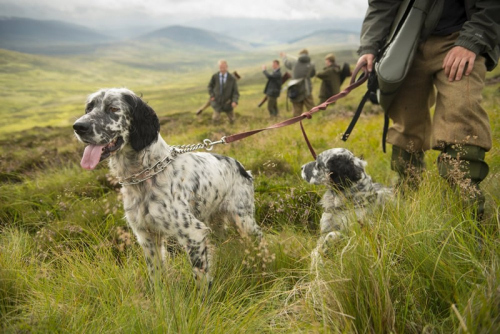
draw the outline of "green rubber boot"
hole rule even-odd
[[[488,174],[489,168],[484,159],[486,151],[481,147],[469,145],[452,145],[446,146],[438,158],[437,163],[440,176],[444,178],[453,186],[457,188],[466,204],[474,206],[474,218],[479,221],[483,220],[484,214],[485,197],[479,186],[480,182],[484,180]]]
[[[399,176],[398,186],[403,188],[401,189],[409,188],[414,190],[418,188],[422,179],[422,172],[425,170],[424,151],[411,153],[397,146],[392,147],[391,165],[391,169],[397,172]]]

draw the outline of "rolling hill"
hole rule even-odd
[[[0,18],[0,48],[27,53],[48,54],[72,54],[87,53],[93,51],[97,45],[110,42],[113,40],[112,38],[82,26],[60,21],[48,21],[14,17],[9,18],[5,17]]]
[[[177,25],[173,25],[148,33],[136,39],[143,41],[147,41],[174,46],[180,46],[188,48],[209,49],[223,51],[233,51],[244,50],[252,48],[250,44],[246,42],[221,34],[202,29]]]
[[[323,30],[340,30],[353,32],[359,36],[360,29],[362,23],[361,19],[347,19],[337,18],[319,19],[289,20],[281,20],[250,18],[232,18],[219,17],[197,20],[193,20],[185,24],[187,26],[210,30],[215,32],[261,45],[279,45],[287,43],[292,40]]]
[[[334,44],[336,45],[341,44],[356,45],[359,41],[359,33],[357,32],[343,30],[331,29],[324,30],[315,31],[309,34],[292,39],[287,42],[290,44],[303,45],[307,46],[316,45],[330,46]]]

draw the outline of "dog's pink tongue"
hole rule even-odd
[[[102,152],[102,150],[105,145],[89,145],[85,148],[81,162],[81,167],[88,170],[93,170],[97,165],[99,163]]]

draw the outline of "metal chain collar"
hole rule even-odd
[[[170,163],[174,161],[176,157],[180,154],[191,152],[202,148],[208,151],[212,150],[214,145],[221,144],[225,144],[225,137],[223,137],[218,141],[212,141],[208,139],[204,139],[203,143],[186,145],[171,146],[172,149],[169,155],[160,160],[153,165],[140,172],[126,178],[120,180],[119,184],[125,186],[138,184],[148,179],[149,179],[163,171]]]
[[[177,153],[185,153],[197,150],[202,148],[208,151],[212,150],[214,145],[220,144],[224,144],[226,143],[225,136],[218,141],[212,141],[208,139],[204,139],[202,143],[197,144],[185,145],[172,146]]]

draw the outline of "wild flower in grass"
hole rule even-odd
[[[104,211],[106,215],[107,215],[111,214],[116,215],[119,209],[121,208],[122,204],[121,198],[121,194],[120,193],[117,197],[117,200],[112,203],[110,203],[110,201],[107,197],[103,199],[104,205],[105,205],[105,209]]]
[[[80,234],[84,232],[84,231],[80,226],[74,225],[70,225],[66,227],[66,230],[71,234]]]
[[[248,237],[243,237],[240,242],[246,247],[244,251],[245,257],[242,263],[247,270],[252,270],[252,272],[262,274],[263,276],[268,275],[266,271],[271,263],[275,261],[276,255],[270,252],[268,246],[268,242],[263,238],[260,243],[256,244],[251,241]]]
[[[35,239],[37,242],[38,247],[41,243],[50,243],[54,242],[55,237],[56,233],[53,231],[45,227],[43,227],[43,228],[36,232]]]
[[[61,200],[58,204],[59,207],[61,211],[66,211],[68,210],[68,206],[67,203],[66,203],[62,201]]]
[[[446,166],[446,174],[447,180],[459,190],[460,194],[463,198],[469,198],[473,199],[480,195],[481,193],[478,187],[473,182],[469,176],[470,162],[461,158],[464,150],[463,145],[457,144],[451,147],[456,150],[457,154],[456,158],[446,153],[442,153],[439,158],[442,164]]]
[[[266,161],[263,165],[264,167],[269,168],[274,168],[278,165],[276,163],[271,160]]]

